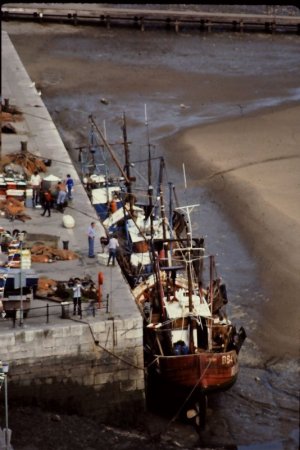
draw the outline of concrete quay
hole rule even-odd
[[[77,316],[61,319],[61,306],[56,303],[56,314],[51,314],[48,324],[44,314],[30,314],[21,327],[18,321],[13,329],[11,320],[0,319],[0,360],[8,362],[10,366],[8,379],[11,399],[30,405],[32,401],[40,405],[55,407],[68,412],[90,415],[109,422],[118,420],[125,412],[130,422],[130,411],[134,421],[134,411],[144,407],[143,333],[142,328],[142,318],[136,306],[130,290],[118,266],[112,267],[103,266],[95,259],[88,258],[87,230],[90,223],[95,220],[97,237],[94,252],[101,252],[100,237],[105,233],[53,122],[34,84],[28,75],[6,32],[2,32],[2,100],[7,99],[23,113],[23,120],[13,123],[18,134],[2,134],[2,155],[20,151],[21,142],[27,142],[28,151],[53,162],[44,176],[52,174],[64,179],[69,172],[75,181],[74,199],[65,210],[65,214],[71,214],[75,220],[75,229],[63,228],[62,213],[52,209],[50,218],[41,217],[41,209],[26,208],[26,212],[32,219],[25,222],[11,221],[1,216],[0,225],[11,232],[16,228],[32,233],[42,233],[60,236],[61,241],[69,240],[69,249],[81,255],[77,260],[48,263],[32,263],[32,268],[39,275],[62,281],[77,276],[81,278],[88,275],[97,283],[99,271],[104,274],[103,299],[109,301],[97,310],[94,317],[83,307],[82,319]],[[32,309],[36,307],[46,308],[46,304],[53,306],[52,302],[34,299],[32,303]]]

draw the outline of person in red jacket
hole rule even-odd
[[[52,197],[51,193],[48,189],[44,194],[44,209],[42,214],[41,215],[41,216],[45,216],[46,212],[48,212],[48,217],[52,216],[51,215],[51,213]]]

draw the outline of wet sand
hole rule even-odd
[[[193,176],[193,186],[204,185],[216,195],[222,204],[227,216],[236,224],[249,250],[259,265],[261,280],[267,287],[270,296],[259,306],[261,313],[261,343],[268,354],[277,357],[285,355],[295,356],[299,355],[299,308],[298,299],[300,287],[299,269],[300,265],[300,131],[299,123],[300,107],[292,105],[222,122],[196,128],[180,135],[177,144],[179,153],[184,147],[186,164]],[[196,161],[197,170],[193,169]],[[267,338],[272,334],[272,339]]]

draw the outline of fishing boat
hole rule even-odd
[[[102,176],[102,185],[91,189],[96,189],[102,201],[100,205],[102,222],[108,234],[116,233],[120,244],[120,251],[117,259],[132,290],[132,294],[143,317],[144,331],[144,358],[149,396],[156,395],[155,389],[160,384],[164,397],[168,391],[172,397],[176,393],[184,401],[187,417],[194,419],[197,426],[205,423],[206,398],[210,393],[227,390],[234,384],[239,372],[238,355],[246,336],[245,330],[241,327],[238,331],[227,316],[226,307],[228,300],[226,286],[217,272],[214,255],[206,254],[203,237],[193,237],[192,211],[200,205],[179,206],[174,185],[169,182],[169,203],[165,206],[163,179],[165,163],[163,158],[159,158],[159,167],[156,194],[152,185],[152,176],[150,146],[147,163],[148,183],[143,192],[143,202],[139,201],[138,192],[134,190],[130,171],[128,143],[124,131],[125,169],[118,163],[121,176],[111,192],[107,174]],[[116,158],[102,131],[98,130],[104,146],[116,162]],[[114,208],[109,208],[108,203],[115,201]],[[111,196],[112,191],[115,199]]]
[[[182,400],[187,400],[187,418],[195,418],[197,424],[203,426],[205,422],[206,404],[206,396],[211,393],[228,389],[235,383],[238,375],[238,354],[246,336],[245,330],[241,327],[238,332],[227,316],[226,305],[228,301],[226,286],[216,272],[214,255],[205,256],[204,240],[193,239],[190,221],[190,212],[196,205],[184,207],[187,228],[186,237],[178,236],[166,242],[164,259],[155,258],[153,274],[134,288],[133,293],[144,319],[144,333],[145,363],[148,368],[149,384],[155,380],[154,387],[159,383],[161,390],[170,394],[179,393]],[[208,260],[209,270],[209,278],[207,286],[204,282],[204,260]]]

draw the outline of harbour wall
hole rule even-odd
[[[143,366],[142,325],[139,319],[112,320],[89,322],[66,321],[65,325],[45,326],[33,329],[24,328],[1,334],[1,361],[10,361],[9,380],[9,394],[10,402],[42,406],[59,412],[76,413],[94,417],[105,422],[124,422],[124,410],[126,419],[129,423],[133,420],[135,412],[144,408],[144,373]]]

